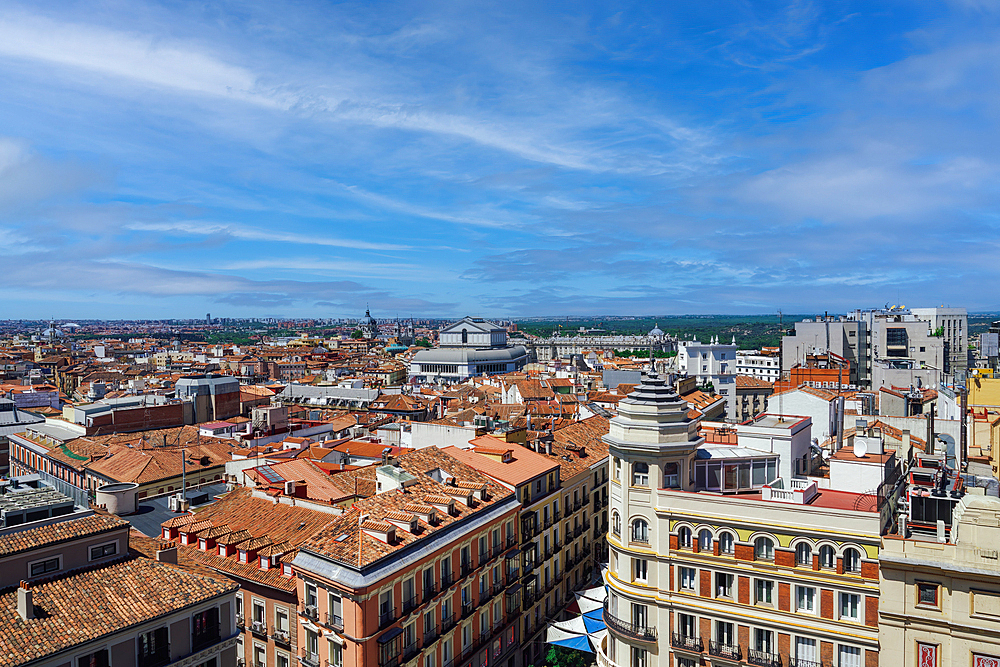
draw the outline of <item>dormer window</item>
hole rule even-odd
[[[246,550],[239,550],[239,562],[243,563],[247,563],[248,553]]]
[[[260,570],[268,570],[270,566],[270,559],[265,556],[261,556],[259,559]]]
[[[282,575],[289,577],[293,576],[293,572],[292,567],[290,563],[282,563]]]
[[[199,549],[206,552],[208,544],[207,539],[203,538],[199,538]]]

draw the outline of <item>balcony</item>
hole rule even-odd
[[[736,661],[740,660],[742,656],[740,645],[735,645],[714,641],[709,641],[709,654],[714,656]]]
[[[471,573],[474,568],[471,561],[463,561],[460,567],[461,577],[464,577]]]
[[[318,607],[315,605],[306,605],[303,609],[299,611],[300,615],[304,616],[314,621],[318,621],[319,616]]]
[[[582,526],[579,525],[573,528],[573,536],[574,538],[578,537],[582,534],[583,530]]]
[[[437,593],[437,588],[435,584],[431,584],[425,583],[423,587],[422,596],[422,601],[427,602],[434,598]]]
[[[379,629],[383,629],[394,622],[396,618],[396,611],[394,607],[380,610],[379,617]]]
[[[612,615],[611,611],[605,603],[604,612],[604,617],[606,625],[618,633],[624,636],[641,641],[653,643],[657,642],[657,631],[655,627],[643,625],[627,622]]]
[[[414,657],[419,653],[420,649],[418,642],[415,640],[407,645],[403,647],[403,660],[408,661]]]
[[[402,613],[407,614],[417,606],[418,602],[418,597],[414,594],[403,600],[402,607]]]
[[[442,617],[441,626],[441,631],[442,633],[446,632],[455,626],[456,620],[454,615],[455,614],[451,613],[446,616]]]
[[[788,659],[788,667],[823,667],[823,665],[820,661],[809,660],[801,658],[796,658],[789,656]]]
[[[344,621],[342,616],[336,615],[326,611],[325,618],[325,625],[332,628],[343,631],[344,627]]]
[[[250,631],[255,635],[266,640],[268,636],[267,624],[263,621],[252,621],[249,627]]]
[[[780,655],[767,652],[750,649],[748,652],[747,661],[749,664],[756,665],[760,667],[781,667],[781,660]]]
[[[438,635],[438,630],[436,625],[429,628],[426,628],[423,635],[423,643],[425,647],[429,645],[437,639]]]
[[[245,619],[243,614],[236,614],[236,625],[238,630],[243,631],[245,627]]]
[[[273,640],[277,643],[286,645],[290,645],[290,633],[288,629],[280,630],[273,626],[271,636]]]
[[[470,601],[466,601],[461,604],[461,619],[469,618],[475,610],[475,605]]]
[[[451,573],[449,573],[442,575],[442,580],[441,584],[442,586],[442,590],[447,588],[451,586],[455,581]]]
[[[688,636],[674,632],[671,637],[671,644],[674,648],[678,648],[694,652],[702,652],[704,649],[703,642],[701,638],[697,636]]]
[[[170,655],[169,644],[163,644],[155,652],[149,653],[140,653],[137,657],[137,667],[159,667],[170,662]]]
[[[395,654],[397,655],[380,657],[378,663],[379,667],[397,667],[400,663],[400,654]]]

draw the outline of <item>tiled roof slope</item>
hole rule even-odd
[[[130,558],[110,565],[33,585],[33,600],[38,618],[24,621],[17,612],[17,590],[8,588],[0,597],[0,667],[20,665],[51,655],[76,645],[110,635],[135,625],[237,590],[235,582],[214,580],[143,558]]]
[[[81,518],[64,520],[53,524],[33,528],[10,534],[0,538],[0,557],[5,557],[27,551],[125,528],[129,526],[129,522],[112,516],[98,514]]]
[[[560,478],[566,481],[598,462],[608,457],[608,446],[601,438],[609,432],[609,420],[601,416],[595,415],[567,427],[553,431],[553,441],[551,447],[552,455],[546,455],[546,458],[557,460],[561,468]],[[583,457],[580,451],[581,446],[583,450]]]
[[[426,536],[441,530],[505,499],[512,494],[508,489],[436,447],[428,447],[405,454],[397,460],[399,467],[416,477],[416,481],[404,490],[392,490],[358,500],[353,510],[343,513],[300,547],[353,567],[365,566],[388,556]],[[487,501],[475,500],[473,508],[455,499],[455,517],[437,511],[438,525],[432,526],[418,518],[418,534],[413,534],[400,529],[395,530],[396,540],[392,545],[360,531],[359,520],[361,514],[365,514],[373,521],[379,521],[398,512],[407,512],[406,506],[428,504],[427,499],[438,495],[450,500],[448,491],[455,492],[455,488],[436,481],[426,474],[439,468],[454,476],[456,483],[467,482],[486,487]]]

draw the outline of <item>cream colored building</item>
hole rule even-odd
[[[700,420],[661,378],[645,376],[642,384],[621,402],[607,437],[611,464],[608,599],[604,617],[609,631],[597,654],[600,667],[674,667],[756,665],[763,667],[875,667],[878,663],[878,552],[883,521],[875,495],[834,488],[838,480],[812,474],[807,418],[764,415],[738,431],[738,444],[706,441],[700,434]],[[894,454],[873,454],[886,469],[895,468]]]
[[[903,538],[893,535],[884,536],[880,560],[881,618],[879,634],[883,667],[914,666],[920,667],[997,667],[1000,663],[1000,527],[1000,498],[981,495],[982,489],[970,489],[955,508],[950,540],[942,544],[932,537]]]

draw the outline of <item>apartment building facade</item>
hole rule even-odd
[[[303,544],[293,562],[299,597],[298,619],[302,640],[297,660],[304,667],[477,667],[488,664],[516,665],[521,642],[518,620],[521,614],[520,559],[517,522],[519,506],[515,494],[435,447],[427,447],[376,468],[377,494],[357,501],[352,509]]]
[[[597,655],[600,667],[691,667],[704,664],[721,665],[875,667],[878,663],[878,550],[883,521],[874,497],[828,488],[834,480],[810,477],[809,419],[759,417],[735,445],[707,443],[699,433],[699,419],[662,379],[649,375],[620,405],[607,437],[611,462],[611,530],[608,537],[611,556],[607,578],[609,594],[604,616],[609,632]],[[891,468],[895,461],[890,456],[867,463]]]

